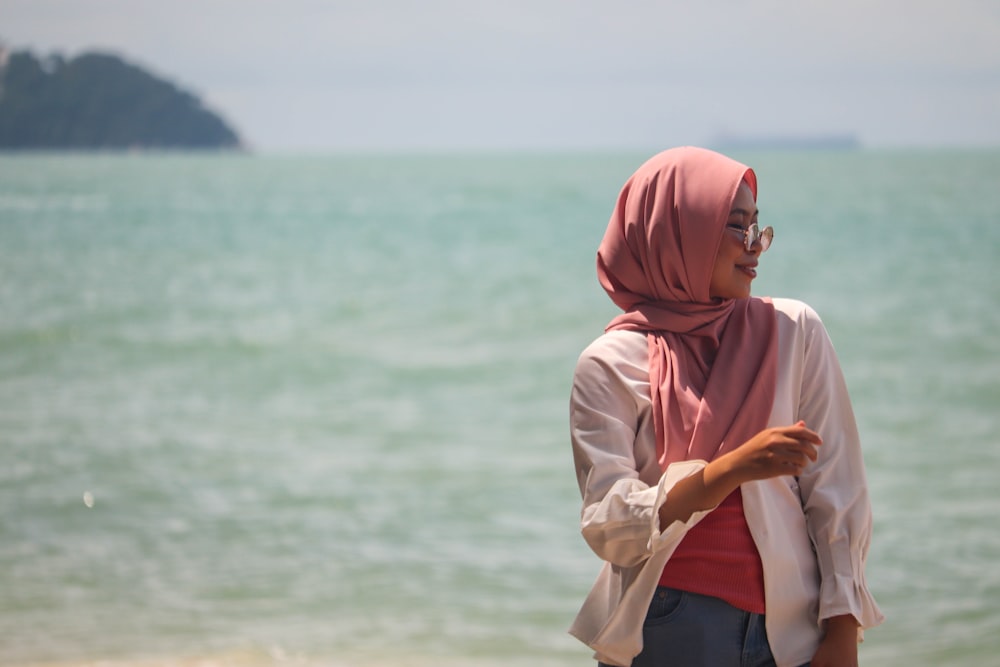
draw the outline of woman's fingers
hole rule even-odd
[[[794,425],[778,429],[785,431],[787,435],[800,440],[804,440],[812,443],[818,445],[822,444],[822,439],[820,435],[806,426],[804,421],[799,421]]]
[[[786,475],[799,475],[812,462],[818,460],[817,447],[823,443],[818,433],[808,428],[801,421],[793,425],[768,429],[761,432],[742,447],[746,468],[752,478],[758,479]]]
[[[809,440],[795,440],[788,445],[788,451],[790,455],[799,459],[803,466],[811,462],[818,460],[818,451],[817,446],[820,444]]]

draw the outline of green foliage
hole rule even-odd
[[[67,61],[57,55],[40,60],[29,52],[10,53],[6,66],[0,72],[0,148],[109,148],[230,148],[240,146],[239,137],[221,118],[204,108],[196,97],[112,55],[90,52]]]

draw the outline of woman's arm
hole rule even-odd
[[[576,367],[570,399],[570,431],[577,477],[583,503],[581,514],[581,533],[593,550],[601,559],[623,566],[633,566],[645,560],[651,552],[651,521],[656,503],[658,470],[648,470],[643,480],[635,449],[642,446],[640,428],[643,417],[638,399],[645,385],[648,396],[648,371],[645,367],[645,336],[620,334],[600,338],[582,353]]]

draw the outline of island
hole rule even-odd
[[[239,136],[221,117],[207,109],[196,96],[112,54],[92,52],[67,59],[59,55],[37,57],[29,51],[12,52],[0,47],[0,149],[69,149],[73,150],[110,149],[240,149],[243,145]]]

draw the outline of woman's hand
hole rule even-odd
[[[850,615],[827,618],[825,635],[810,663],[810,667],[858,667],[858,653],[857,649],[858,627],[857,621]]]
[[[818,433],[806,427],[804,421],[798,421],[795,425],[765,429],[739,447],[712,462],[722,476],[736,479],[741,483],[749,481],[766,479],[786,475],[799,475],[809,463],[817,460],[817,447],[823,443]],[[706,470],[706,478],[715,472]]]

